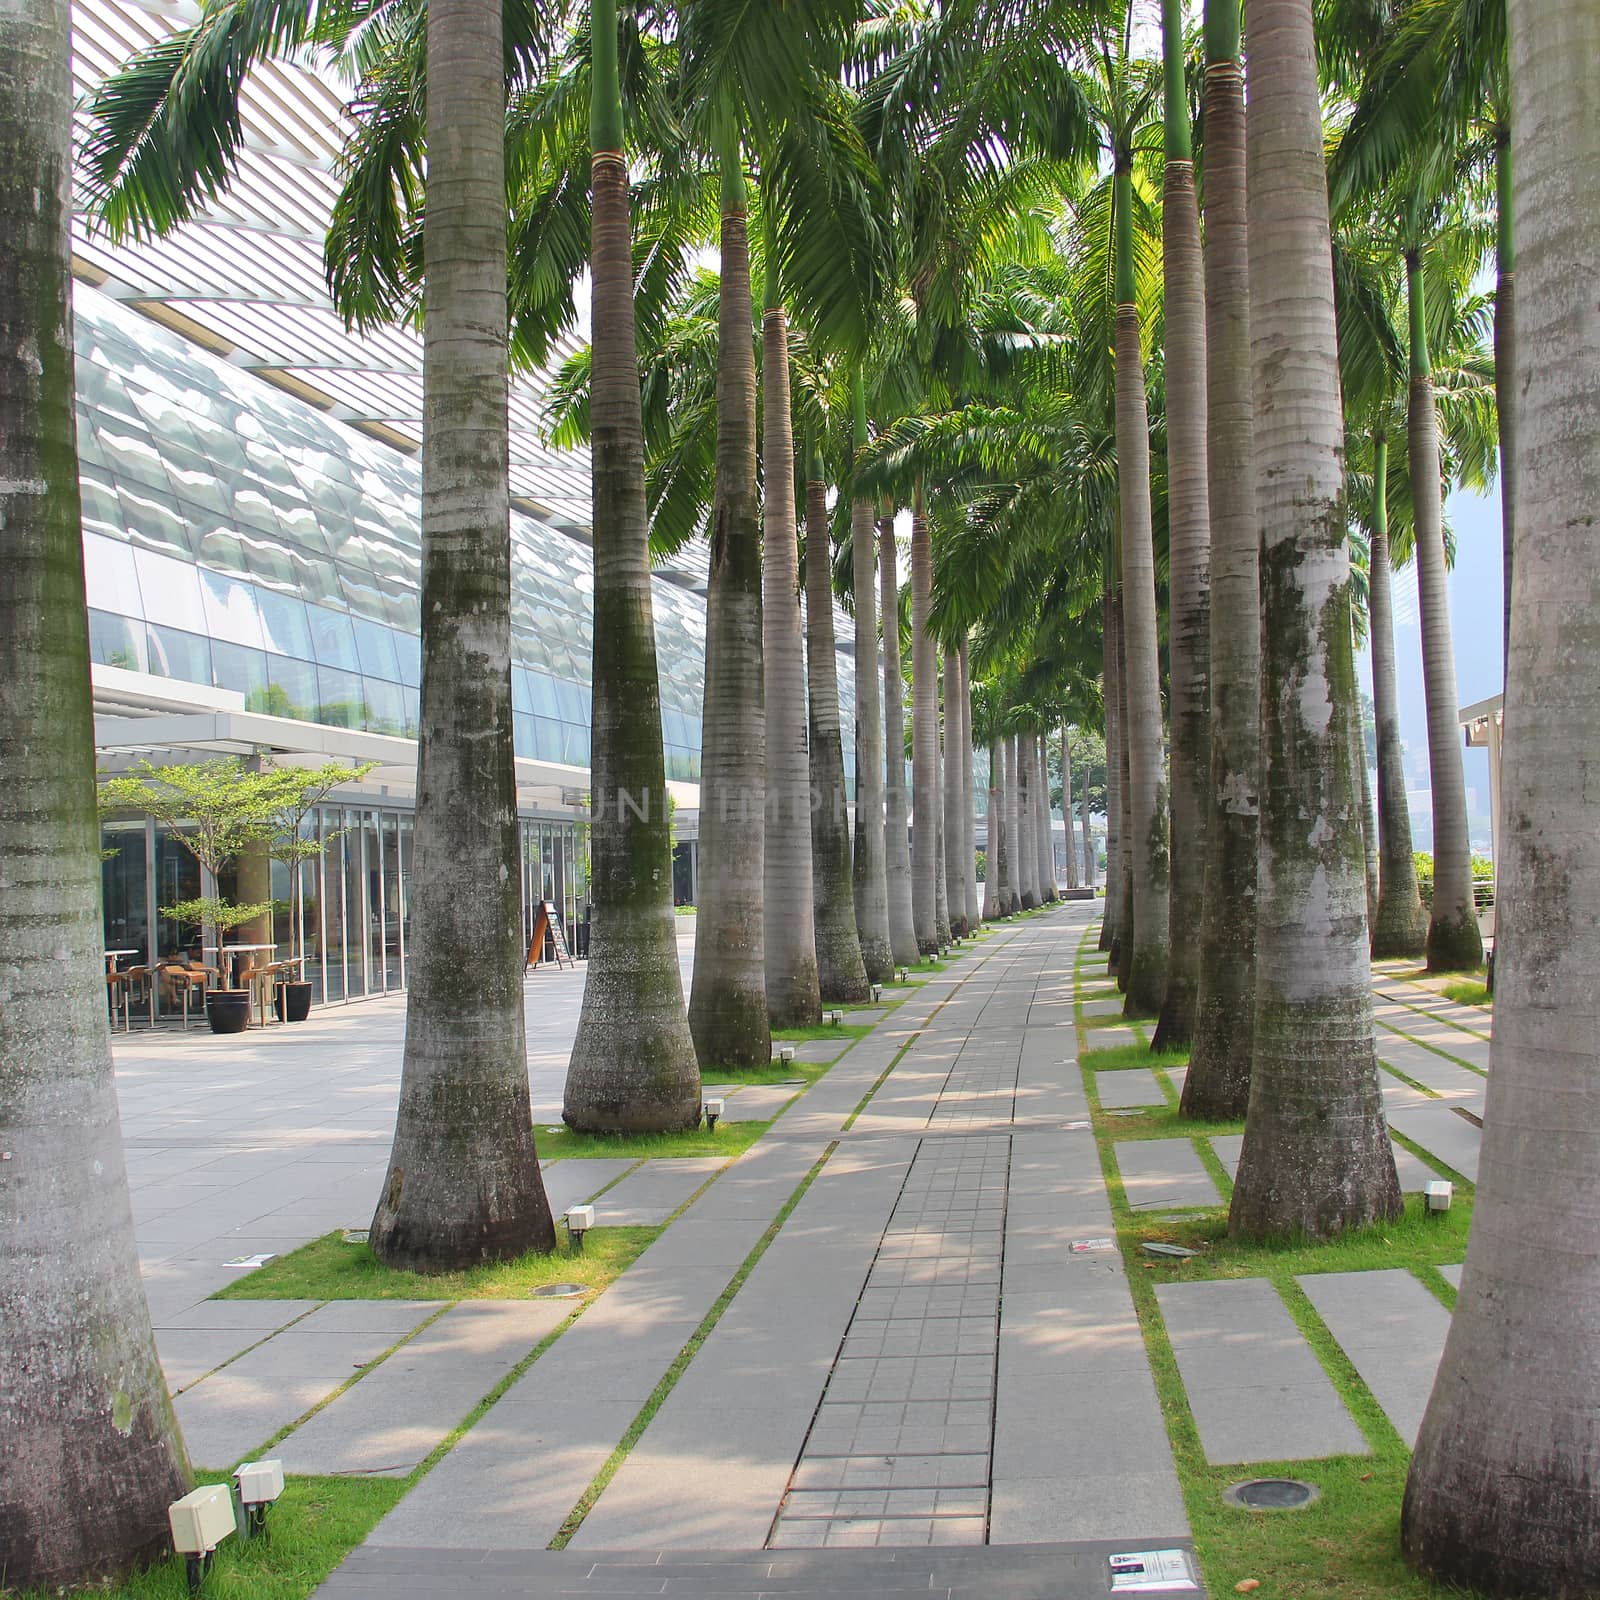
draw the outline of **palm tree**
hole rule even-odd
[[[957,652],[948,648],[942,651],[944,716],[942,821],[943,851],[943,877],[950,934],[960,938],[972,930],[967,917],[964,874],[965,828],[962,813],[965,802],[965,738],[963,728],[963,697],[959,658]]]
[[[764,845],[764,934],[766,999],[771,1027],[808,1027],[821,1021],[821,994],[812,907],[814,891],[805,675],[795,499],[789,488],[796,480],[788,331],[772,210],[765,212],[765,286],[762,330],[763,470],[769,488],[763,503],[762,622],[768,824]]]
[[[1258,505],[1263,533],[1263,674],[1281,690],[1263,696],[1261,857],[1259,879],[1255,1045],[1244,1143],[1230,1213],[1230,1234],[1246,1238],[1329,1235],[1400,1214],[1401,1198],[1378,1085],[1368,965],[1361,827],[1350,730],[1356,711],[1350,623],[1350,572],[1342,507],[1344,479],[1337,340],[1311,0],[1257,0],[1252,10],[1247,145]]]
[[[761,515],[756,468],[756,383],[747,217],[748,194],[738,133],[729,115],[718,130],[721,208],[716,487],[710,535],[700,812],[700,885],[689,1020],[701,1067],[762,1067],[771,1060],[764,943],[765,723],[763,684]]]
[[[1067,889],[1076,890],[1080,887],[1080,875],[1077,848],[1073,833],[1072,806],[1073,808],[1070,729],[1064,720],[1060,728],[1060,761],[1062,776],[1062,812],[1064,829],[1066,881]],[[1088,799],[1086,792],[1083,801],[1085,818],[1087,818]]]
[[[1522,349],[1509,380],[1519,402],[1518,543],[1505,724],[1504,859],[1499,866],[1494,1070],[1489,1081],[1474,1227],[1448,1339],[1412,1460],[1400,1529],[1406,1559],[1428,1577],[1490,1595],[1578,1596],[1600,1589],[1600,1528],[1593,1465],[1600,1452],[1594,1366],[1600,1270],[1589,1229],[1600,1192],[1593,1152],[1600,1125],[1595,1029],[1575,996],[1589,994],[1598,951],[1592,909],[1600,886],[1588,773],[1600,731],[1600,677],[1592,641],[1594,584],[1600,580],[1593,529],[1600,423],[1594,395],[1600,352],[1591,278],[1574,267],[1600,252],[1600,218],[1590,173],[1600,156],[1600,14],[1581,0],[1510,0]]]
[[[935,642],[935,671],[934,786],[933,790],[937,831],[934,867],[935,901],[935,919],[939,950],[944,951],[951,942],[950,912],[945,864],[947,858],[944,795],[944,772],[943,731],[939,715],[943,694],[942,653]]]
[[[521,901],[518,878],[505,870],[518,851],[512,731],[506,301],[503,44],[500,7],[436,0],[428,15],[429,110],[434,182],[425,214],[422,687],[407,1017],[399,1106],[389,1168],[371,1223],[371,1249],[387,1267],[438,1273],[555,1247],[554,1227],[534,1148],[524,1030]],[[462,729],[487,731],[491,738],[462,738]]]
[[[1209,510],[1208,506],[1205,288],[1185,80],[1181,0],[1163,0],[1164,118],[1164,180],[1162,210],[1168,487],[1171,788],[1170,949],[1165,996],[1151,1042],[1157,1048],[1186,1045],[1192,1037],[1199,982],[1204,882],[1206,805],[1210,763],[1209,704]]]
[[[912,856],[913,925],[920,954],[928,957],[940,949],[936,916],[936,876],[943,867],[938,855],[937,797],[938,689],[936,646],[929,630],[933,569],[929,522],[920,481],[914,492],[911,526],[913,725],[913,823]]]
[[[913,923],[908,803],[905,780],[905,726],[900,629],[901,609],[893,515],[881,518],[878,525],[879,559],[884,646],[884,670],[886,865],[892,953],[897,966],[912,965],[920,958]]]
[[[1205,0],[1205,225],[1208,493],[1210,533],[1210,631],[1211,751],[1199,975],[1189,1068],[1180,1104],[1183,1116],[1208,1119],[1237,1118],[1246,1110],[1253,1053],[1260,726],[1260,576],[1254,487],[1244,81],[1238,0]]]
[[[968,640],[964,630],[958,646],[959,692],[961,723],[960,741],[958,748],[962,772],[962,878],[965,915],[969,931],[975,931],[987,913],[979,902],[976,879],[976,779],[974,765],[974,716]]]
[[[6,972],[0,1012],[0,1137],[7,1163],[0,1187],[0,1432],[7,1442],[0,1561],[7,1585],[39,1590],[98,1586],[166,1547],[166,1505],[192,1482],[158,1360],[137,1255],[106,1022],[89,653],[74,420],[75,384],[70,298],[70,24],[66,0],[28,0],[0,12],[0,138],[7,153],[0,190],[5,246],[0,258],[0,667],[0,878],[5,884]]]
[[[1121,674],[1121,652],[1119,632],[1119,607],[1116,585],[1108,565],[1106,587],[1102,602],[1104,667],[1102,680],[1104,697],[1107,758],[1107,851],[1105,911],[1097,947],[1108,955],[1109,968],[1115,971],[1125,915],[1121,853],[1121,754],[1122,732],[1120,680]]]
[[[1037,775],[1038,803],[1036,822],[1038,833],[1037,851],[1040,895],[1043,903],[1053,903],[1059,898],[1055,870],[1048,751],[1044,735],[1036,730],[1032,737],[1034,770]]]
[[[870,990],[858,935],[852,892],[851,846],[842,744],[833,603],[831,550],[825,469],[813,437],[807,447],[805,584],[811,787],[811,834],[814,884],[814,929],[821,997],[826,1002],[851,1003],[867,1000]]]
[[[877,653],[879,646],[876,616],[874,516],[870,499],[857,490],[851,497],[851,523],[856,659],[856,808],[853,869],[854,900],[861,953],[870,982],[883,983],[893,975],[894,959],[889,925],[884,818],[884,757]],[[859,450],[868,442],[864,378],[858,365],[852,373],[851,392],[855,447]]]
[[[594,0],[592,145],[593,461],[595,549],[591,876],[594,921],[583,1003],[566,1084],[563,1119],[578,1130],[605,1132],[663,1131],[697,1126],[700,1115],[700,1076],[685,1013],[670,892],[670,835],[650,583],[640,397],[635,336],[629,186],[618,70],[616,0]]]

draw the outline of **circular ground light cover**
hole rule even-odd
[[[1283,1478],[1265,1478],[1235,1483],[1224,1490],[1224,1500],[1232,1505],[1251,1510],[1285,1510],[1302,1509],[1320,1499],[1320,1489],[1315,1485],[1299,1480]]]
[[[570,1298],[579,1297],[587,1292],[585,1285],[574,1283],[555,1283],[539,1286],[530,1291],[530,1298]]]

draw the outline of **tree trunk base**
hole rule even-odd
[[[1380,892],[1377,913],[1372,926],[1370,954],[1374,960],[1420,957],[1425,953],[1428,939],[1428,918],[1419,896],[1414,895],[1409,905],[1393,896],[1385,896]]]
[[[1483,963],[1483,949],[1480,929],[1475,915],[1465,914],[1453,918],[1436,914],[1429,925],[1426,944],[1427,969],[1431,973],[1473,971]]]

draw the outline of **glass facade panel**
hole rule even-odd
[[[153,673],[179,680],[208,685],[213,683],[209,640],[201,636],[166,627],[152,626],[147,631],[148,667]]]

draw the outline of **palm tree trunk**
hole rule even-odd
[[[1122,603],[1129,797],[1129,857],[1132,868],[1132,900],[1127,935],[1131,942],[1126,988],[1128,1016],[1157,1014],[1165,993],[1169,946],[1169,855],[1150,492],[1148,420],[1139,320],[1133,286],[1131,153],[1119,150],[1116,157],[1116,433],[1121,534]]]
[[[1428,732],[1433,823],[1434,885],[1427,941],[1427,962],[1430,972],[1472,970],[1482,962],[1482,943],[1472,896],[1471,859],[1443,536],[1441,473],[1436,411],[1427,344],[1420,252],[1408,249],[1406,259],[1412,371],[1408,393],[1408,441]]]
[[[555,1234],[533,1141],[523,1010],[524,955],[512,728],[504,150],[504,91],[501,7],[448,0],[428,13],[429,120],[434,179],[425,216],[422,660],[408,1002],[398,1111],[389,1169],[370,1227],[371,1250],[385,1266],[436,1273],[555,1248]]]
[[[1064,833],[1066,885],[1069,890],[1077,890],[1080,886],[1080,876],[1077,845],[1074,836],[1072,813],[1072,783],[1069,730],[1064,722],[1060,731],[1060,757],[1062,772],[1062,809]]]
[[[1081,823],[1083,886],[1092,891],[1095,885],[1096,867],[1097,865],[1092,837],[1089,807],[1090,803],[1086,769],[1086,785],[1081,803]]]
[[[811,832],[814,890],[814,932],[821,997],[825,1003],[853,1003],[868,999],[869,983],[860,948],[852,892],[851,845],[843,758],[831,574],[829,516],[823,466],[813,443],[807,454],[805,575],[811,790]]]
[[[1249,70],[1249,242],[1258,504],[1263,532],[1263,675],[1270,689],[1262,695],[1262,808],[1258,908],[1256,1046],[1243,1148],[1230,1213],[1231,1236],[1321,1238],[1401,1214],[1401,1197],[1379,1089],[1368,966],[1359,788],[1352,766],[1351,722],[1358,715],[1350,627],[1350,575],[1343,509],[1343,428],[1312,0],[1252,0]]]
[[[866,499],[856,498],[852,504],[853,578],[856,656],[856,817],[853,877],[856,915],[861,952],[870,981],[882,984],[892,976],[894,965],[888,906],[884,817],[884,755],[878,665],[879,644],[874,587],[875,573],[875,544],[872,505]],[[861,448],[867,440],[865,393],[860,371],[856,372],[852,386],[856,448]]]
[[[912,876],[905,766],[905,720],[899,625],[900,611],[894,519],[892,515],[880,519],[878,529],[884,668],[886,861],[891,947],[896,966],[912,965],[919,959],[912,914]]]
[[[765,716],[763,684],[761,509],[756,476],[756,392],[746,186],[739,139],[734,131],[720,153],[721,201],[717,459],[710,539],[699,829],[700,880],[689,1020],[702,1069],[763,1067],[772,1060],[764,950]]]
[[[1401,747],[1392,612],[1391,570],[1387,529],[1387,434],[1380,428],[1374,439],[1374,497],[1369,565],[1369,629],[1377,745],[1377,799],[1379,854],[1379,896],[1371,931],[1371,954],[1376,959],[1420,956],[1426,945],[1427,915],[1420,898],[1414,860]]]
[[[71,46],[68,0],[24,0],[0,10],[0,208],[5,246],[0,255],[0,769],[0,882],[4,882],[5,970],[0,980],[0,1139],[7,1163],[0,1193],[0,1433],[4,1443],[0,1563],[8,1587],[30,1590],[100,1586],[167,1547],[166,1506],[192,1483],[155,1346],[138,1259],[107,1029],[87,613],[85,609],[69,270]]]
[[[1118,678],[1121,778],[1120,861],[1122,905],[1122,917],[1113,965],[1120,990],[1126,995],[1131,980],[1134,945],[1134,879],[1136,847],[1132,821],[1132,790],[1130,768],[1129,678],[1127,648],[1126,607],[1119,591],[1117,636],[1121,659]]]
[[[765,482],[786,488],[764,496],[762,606],[768,808],[764,855],[764,918],[765,982],[769,1021],[772,1027],[808,1027],[820,1023],[821,1003],[814,925],[808,911],[814,898],[802,616],[800,604],[797,527],[792,486],[795,469],[787,323],[769,220],[766,259],[766,303],[762,326],[763,461]]]
[[[1231,1120],[1245,1114],[1252,1060],[1254,1016],[1260,697],[1260,575],[1254,494],[1248,242],[1245,171],[1245,115],[1238,0],[1206,0],[1205,158],[1208,492],[1211,554],[1210,639],[1211,740],[1199,970],[1190,1063],[1180,1104],[1184,1117]]]
[[[563,1119],[577,1130],[599,1132],[668,1131],[695,1127],[701,1115],[700,1078],[684,1007],[668,866],[671,850],[650,575],[634,309],[629,189],[617,71],[615,0],[596,0],[592,8],[594,47],[592,251],[593,315],[591,403],[595,558],[593,694],[591,755],[593,924],[582,1008],[565,1089]]]
[[[1002,739],[1003,783],[1002,801],[1004,812],[1005,850],[1003,861],[1004,871],[1002,890],[1004,915],[1017,915],[1023,908],[1020,890],[1021,849],[1018,825],[1018,778],[1015,741],[1009,734]]]
[[[968,932],[962,861],[965,841],[960,811],[963,804],[961,687],[959,661],[955,653],[947,650],[942,655],[944,716],[942,762],[943,790],[941,814],[943,842],[943,875],[949,930],[952,936],[959,937]]]
[[[913,692],[913,826],[912,851],[913,925],[920,953],[927,957],[939,948],[936,915],[937,832],[935,790],[937,759],[937,671],[935,646],[926,629],[931,599],[932,561],[930,531],[919,482],[914,494],[911,536]]]
[[[1021,909],[1032,909],[1038,905],[1037,834],[1034,812],[1036,788],[1029,755],[1031,735],[1018,733],[1012,739],[1016,779],[1016,821],[1018,884]]]
[[[1103,695],[1105,710],[1107,765],[1107,862],[1105,884],[1105,911],[1098,948],[1108,954],[1110,970],[1116,971],[1124,915],[1121,855],[1122,772],[1120,608],[1114,582],[1105,589],[1102,602],[1103,622]]]
[[[982,913],[985,920],[995,920],[1006,915],[1004,880],[1004,767],[1001,739],[995,738],[990,743],[988,799],[986,819],[987,837],[985,888]]]
[[[1028,766],[1030,809],[1029,824],[1032,830],[1032,848],[1033,884],[1036,905],[1043,906],[1051,897],[1049,882],[1052,876],[1047,865],[1047,833],[1049,810],[1048,789],[1044,781],[1038,735],[1031,732],[1024,736],[1023,745]]]
[[[943,660],[936,647],[935,660],[940,673],[935,692],[935,775],[934,790],[938,828],[938,850],[934,873],[935,883],[935,917],[940,949],[948,948],[952,937],[946,868],[948,853],[944,796],[945,768],[944,736],[938,710],[942,703],[946,677]]]
[[[1360,795],[1360,815],[1362,828],[1365,901],[1370,946],[1370,931],[1376,916],[1379,892],[1377,828],[1365,749],[1364,732],[1359,720],[1352,720],[1351,731],[1352,758],[1358,775]],[[1356,648],[1352,637],[1352,656]]]
[[[1513,161],[1509,128],[1501,124],[1496,136],[1497,227],[1495,311],[1493,346],[1498,434],[1503,563],[1503,659],[1509,664],[1514,544],[1516,519],[1518,402],[1510,381],[1516,367],[1516,296]]]
[[[973,730],[973,711],[968,644],[964,635],[958,647],[959,693],[961,724],[959,752],[961,763],[962,793],[962,878],[965,915],[969,931],[975,932],[987,913],[979,903],[976,875],[976,787]]]
[[[1051,795],[1048,768],[1048,745],[1044,733],[1035,735],[1034,765],[1039,775],[1039,845],[1038,849],[1041,895],[1046,904],[1056,902],[1059,897],[1055,860]]]
[[[1162,210],[1168,479],[1171,792],[1170,950],[1165,995],[1152,1042],[1156,1048],[1188,1045],[1191,1041],[1198,992],[1203,912],[1206,814],[1210,772],[1209,619],[1210,534],[1208,500],[1205,289],[1185,83],[1181,0],[1162,0],[1162,21],[1165,75],[1165,169]]]
[[[1429,1577],[1489,1595],[1579,1596],[1600,1592],[1600,1408],[1596,1407],[1594,1354],[1600,1347],[1600,1257],[1593,1248],[1593,1219],[1600,1210],[1600,1038],[1593,1024],[1600,867],[1590,776],[1600,739],[1600,660],[1594,648],[1594,597],[1600,578],[1593,519],[1600,492],[1600,339],[1592,273],[1578,266],[1600,258],[1600,219],[1592,179],[1600,158],[1600,14],[1588,0],[1512,0],[1508,7],[1522,277],[1522,348],[1509,379],[1519,407],[1518,538],[1503,775],[1505,861],[1500,865],[1494,1042],[1474,1222],[1448,1340],[1412,1460],[1400,1528],[1406,1558]]]

